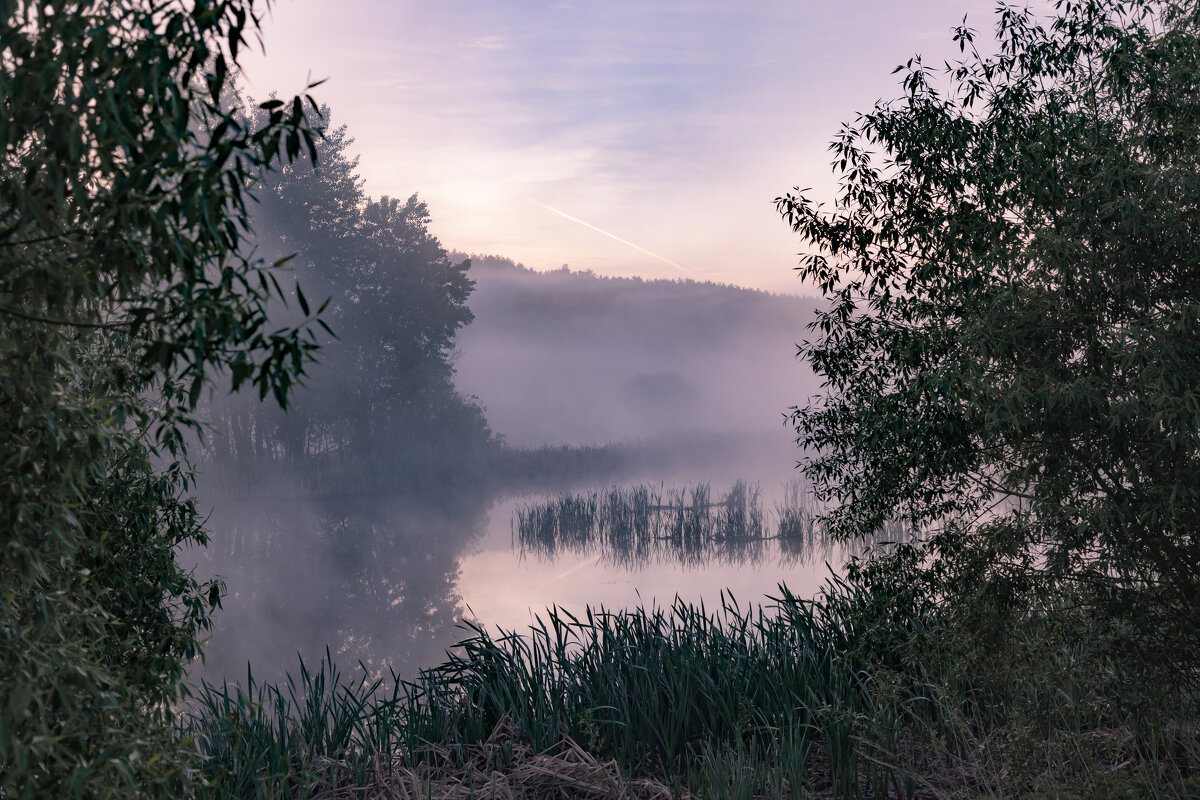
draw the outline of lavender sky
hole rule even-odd
[[[275,3],[264,27],[265,56],[255,53],[243,62],[251,95],[301,92],[307,75],[328,81],[313,92],[351,131],[369,194],[407,196],[416,191],[431,207],[433,232],[451,249],[505,255],[538,270],[568,264],[603,274],[709,280],[790,293],[806,293],[792,271],[800,244],[774,211],[773,199],[796,186],[814,189],[809,195],[832,199],[835,188],[827,145],[842,122],[901,91],[893,68],[919,52],[929,65],[957,55],[950,31],[965,16],[985,36],[994,23],[994,0],[794,0],[787,2],[628,0],[541,2],[534,0],[440,0],[432,2],[373,0],[285,0]]]

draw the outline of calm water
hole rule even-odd
[[[491,510],[485,532],[467,551],[460,562],[460,583],[463,601],[473,618],[488,625],[517,630],[528,625],[535,614],[554,604],[578,615],[588,606],[613,609],[655,604],[668,606],[677,596],[689,602],[719,603],[721,590],[727,590],[739,601],[756,602],[773,593],[782,581],[796,594],[813,594],[828,574],[826,559],[840,564],[840,552],[826,547],[804,555],[786,554],[775,540],[751,542],[737,552],[717,551],[700,563],[675,557],[669,550],[642,561],[621,558],[622,554],[591,548],[583,551],[566,548],[550,557],[534,552],[522,552],[513,523],[517,508],[550,498],[545,494],[498,502]],[[768,530],[773,530],[771,505],[778,500],[781,486],[769,491],[762,487]],[[715,493],[728,488],[712,484]]]
[[[595,545],[558,546],[553,553],[523,550],[516,534],[516,511],[556,499],[556,493],[533,494],[522,497],[453,502],[450,510],[426,507],[419,501],[385,497],[289,498],[280,502],[253,497],[211,499],[213,541],[208,549],[194,554],[199,575],[222,575],[229,590],[197,676],[238,680],[250,661],[257,676],[274,678],[295,667],[298,653],[310,662],[323,657],[327,644],[345,670],[362,661],[372,670],[394,669],[403,676],[441,660],[446,649],[468,634],[459,624],[465,618],[490,628],[523,629],[550,605],[580,613],[588,606],[612,609],[672,602],[676,597],[715,606],[726,589],[742,604],[761,602],[783,582],[797,594],[812,594],[842,559],[841,552],[826,545],[797,549],[767,538],[690,550],[685,558],[667,542],[649,552],[632,553]],[[714,497],[720,497],[740,477],[759,488],[764,531],[772,536],[786,481],[794,479],[792,453],[782,449],[775,458],[682,470],[668,476],[636,475],[620,483],[659,486],[665,498],[672,488],[707,483]],[[575,487],[574,493],[603,490],[598,487]]]

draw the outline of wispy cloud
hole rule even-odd
[[[702,279],[736,267],[743,283],[779,289],[793,285],[795,238],[774,212],[771,200],[795,185],[813,186],[826,197],[836,190],[826,146],[841,122],[900,90],[890,69],[919,50],[931,65],[958,54],[948,34],[966,11],[980,31],[988,30],[994,0],[926,0],[912,5],[883,0],[772,0],[737,5],[724,0],[618,0],[584,3],[567,0],[463,0],[453,3],[397,3],[392,0],[343,0],[333,14],[327,2],[304,1],[276,6],[265,37],[269,60],[251,65],[255,95],[291,91],[308,71],[331,80],[316,94],[353,135],[369,193],[403,195],[416,191],[431,202],[435,231],[450,248],[502,253],[542,268],[566,262],[616,274],[689,274]],[[552,214],[576,223],[568,227],[529,206],[534,197]]]

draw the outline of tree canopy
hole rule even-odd
[[[1059,0],[1052,19],[1005,7],[998,11],[995,42],[982,46],[965,22],[954,35],[963,57],[936,71],[915,58],[900,68],[905,93],[846,124],[831,146],[841,181],[835,205],[823,206],[798,191],[776,200],[781,213],[810,249],[797,267],[829,300],[799,352],[824,380],[826,394],[793,411],[804,468],[834,507],[828,521],[845,536],[866,532],[897,516],[924,530],[924,545],[907,553],[909,568],[941,598],[995,621],[1020,609],[1091,608],[1128,669],[1169,662],[1178,670],[1182,645],[1194,642],[1200,584],[1200,335],[1200,253],[1196,238],[1200,184],[1200,12],[1195,3],[1148,0]]]
[[[5,688],[0,710],[0,795],[9,797],[177,795],[188,772],[167,713],[220,595],[219,585],[201,585],[176,562],[176,546],[206,540],[193,501],[183,435],[205,382],[219,372],[284,404],[316,348],[313,311],[300,296],[301,318],[282,328],[268,325],[266,303],[285,294],[270,267],[247,256],[248,203],[261,172],[314,151],[311,97],[269,102],[254,127],[222,101],[248,37],[258,29],[262,6],[250,0],[5,2],[0,25],[0,264],[0,670]]]
[[[454,388],[452,359],[458,331],[474,318],[466,303],[475,284],[468,275],[469,260],[453,261],[429,228],[430,210],[414,194],[406,200],[370,197],[364,192],[346,126],[333,126],[326,107],[324,138],[316,144],[320,162],[316,171],[300,163],[280,169],[265,179],[254,208],[255,247],[269,259],[293,256],[287,263],[311,296],[329,299],[325,316],[338,335],[324,350],[325,365],[314,370],[286,414],[232,397],[214,397],[211,409],[215,430],[209,453],[219,464],[256,469],[263,463],[302,465],[304,473],[290,477],[362,487],[364,478],[386,476],[388,489],[401,490],[407,477],[434,472],[433,462],[443,462],[452,471],[476,471],[479,452],[491,437],[481,410]]]

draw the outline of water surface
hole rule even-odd
[[[687,487],[704,485],[717,501],[740,479],[758,490],[761,531],[741,541],[728,537],[710,547],[692,542],[682,549],[661,536],[630,550],[577,541],[548,548],[522,546],[517,524],[521,512],[556,500],[557,492],[533,492],[517,497],[458,496],[450,498],[372,495],[327,497],[285,495],[272,497],[223,495],[212,500],[211,546],[193,555],[200,576],[221,575],[229,590],[206,652],[208,660],[194,673],[210,679],[239,679],[249,661],[259,677],[274,678],[295,667],[298,655],[311,662],[323,658],[326,646],[346,669],[360,661],[372,671],[414,675],[418,669],[441,661],[446,650],[469,633],[459,626],[464,619],[491,629],[522,630],[551,605],[580,616],[588,606],[612,610],[684,600],[716,607],[725,591],[742,604],[763,603],[783,582],[797,595],[812,595],[844,557],[839,548],[814,542],[801,546],[777,539],[780,506],[795,475],[790,453],[764,463],[725,463],[682,468],[669,475],[632,475],[622,485],[654,487],[663,498],[687,497]],[[602,494],[612,483],[574,487],[576,495]]]

